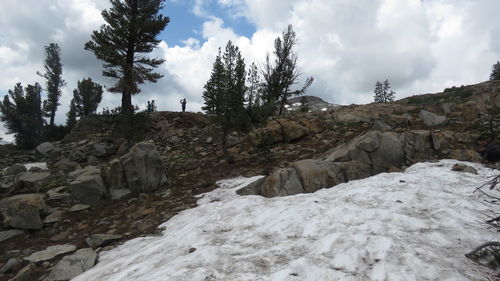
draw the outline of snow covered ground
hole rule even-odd
[[[495,172],[476,164],[466,163],[478,169],[479,175],[451,171],[451,166],[459,161],[444,160],[438,163],[419,163],[407,169],[405,173],[387,173],[321,190],[315,193],[275,198],[264,198],[257,196],[239,196],[234,191],[257,178],[240,178],[221,181],[220,188],[201,196],[198,207],[182,212],[162,225],[166,229],[161,237],[137,238],[100,255],[97,266],[72,280],[78,281],[89,280],[123,281],[130,280],[198,280],[202,281],[225,280],[465,280],[485,280],[491,271],[465,258],[464,254],[485,241],[498,240],[498,234],[483,222],[494,207],[484,203],[471,191]]]

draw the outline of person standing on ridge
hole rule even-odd
[[[151,105],[150,101],[147,101],[147,112],[150,113],[151,111]]]
[[[183,99],[180,100],[180,101],[182,108],[182,112],[185,112],[186,106],[186,104],[187,102],[185,98]]]
[[[155,112],[156,110],[155,102],[156,101],[152,100],[151,105],[151,112]]]

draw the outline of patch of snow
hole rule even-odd
[[[284,197],[266,198],[258,196],[239,196],[234,191],[259,178],[238,178],[219,182],[220,188],[200,196],[197,207],[181,212],[162,225],[166,229],[161,237],[146,237],[133,239],[110,251],[101,253],[98,265],[72,280],[79,281],[119,281],[134,280],[149,281],[172,280],[410,280],[485,280],[491,271],[467,259],[464,254],[484,242],[498,238],[498,233],[482,222],[492,213],[492,206],[485,203],[471,192],[495,172],[477,164],[467,163],[478,170],[478,175],[450,170],[457,160],[443,160],[437,163],[421,163],[413,165],[403,173],[383,173],[366,179],[353,181],[313,193]]]
[[[34,163],[30,163],[24,164],[24,165],[29,172],[30,168],[35,167],[39,168],[43,170],[47,170],[48,168],[47,169],[47,164],[44,162],[38,162]]]

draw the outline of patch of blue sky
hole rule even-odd
[[[245,17],[241,16],[241,11],[236,12],[233,8],[219,4],[217,0],[204,0],[202,5],[198,5],[195,10],[196,0],[172,0],[166,2],[164,9],[162,11],[163,14],[170,17],[170,22],[163,32],[158,37],[163,40],[170,46],[178,45],[183,46],[183,42],[189,38],[193,38],[199,40],[201,45],[206,40],[202,33],[203,23],[209,20],[213,17],[221,18],[224,23],[224,27],[231,28],[237,35],[251,37],[256,30],[255,26],[246,19]]]

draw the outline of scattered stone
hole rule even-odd
[[[93,234],[85,240],[88,246],[95,249],[99,247],[107,246],[113,242],[117,241],[122,239],[123,236],[118,234]]]
[[[189,253],[192,253],[196,251],[197,249],[193,247],[189,249]]]
[[[4,273],[2,274],[13,272],[21,266],[20,262],[15,258],[10,258],[2,267],[0,270],[0,273]]]
[[[6,198],[0,201],[0,210],[2,210],[4,218],[4,224],[15,228],[28,229],[41,229],[43,225],[41,219],[41,213],[45,213],[47,211],[47,207],[43,198],[43,195],[39,194],[22,194]]]
[[[376,130],[392,130],[392,127],[389,125],[380,120],[375,120],[373,125],[373,129]]]
[[[474,168],[470,166],[463,164],[456,163],[452,168],[452,171],[455,171],[466,172],[474,174],[478,174],[477,170]]]
[[[431,127],[437,126],[444,125],[446,124],[448,120],[446,116],[443,116],[432,113],[425,110],[421,110],[419,114],[420,119],[424,122],[426,126]]]
[[[45,218],[43,222],[46,224],[56,223],[57,222],[61,221],[62,217],[65,213],[65,211],[63,210],[55,210],[46,217]]]
[[[102,158],[108,156],[108,153],[105,145],[103,144],[94,144],[93,147],[93,153],[95,157]]]
[[[103,196],[105,192],[104,184],[101,176],[101,172],[99,168],[94,166],[87,166],[86,168],[77,170],[69,174],[69,187],[72,197],[75,201],[80,202],[86,204],[92,205],[98,202]]]
[[[36,271],[36,267],[34,264],[30,263],[19,271],[16,276],[9,280],[10,281],[33,281],[34,272]]]
[[[11,238],[25,233],[24,232],[23,230],[14,229],[10,229],[12,230],[1,231],[0,234],[0,242],[6,241],[7,240]]]
[[[27,170],[25,166],[21,164],[14,164],[4,170],[6,175],[16,175],[23,172],[26,172]]]
[[[60,187],[54,188],[47,191],[48,200],[56,200],[65,199],[69,197],[70,195],[70,193],[64,192],[67,188],[66,186],[62,186]]]
[[[40,262],[46,261],[50,260],[59,255],[60,255],[75,251],[77,247],[74,245],[64,244],[66,245],[62,245],[50,246],[48,247],[44,250],[36,252],[32,254],[28,257],[25,257],[24,260],[35,263]]]
[[[90,205],[80,204],[76,204],[72,206],[69,210],[71,212],[79,212],[90,208],[91,207]]]
[[[48,281],[64,281],[69,280],[79,275],[93,267],[95,263],[97,258],[97,254],[90,248],[79,249],[75,254],[66,256],[61,259],[52,270],[48,277]]]

